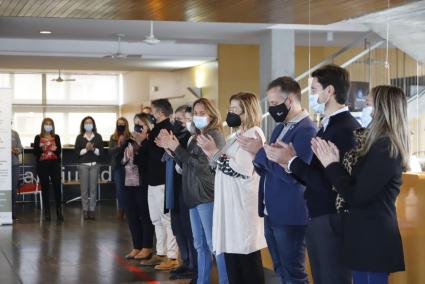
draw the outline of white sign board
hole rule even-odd
[[[0,225],[12,224],[12,213],[11,190],[12,185],[11,170],[12,166],[11,155],[11,131],[12,109],[12,93],[11,89],[6,89],[0,88]]]

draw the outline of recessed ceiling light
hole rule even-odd
[[[48,30],[44,30],[40,31],[40,34],[52,34],[52,32]]]

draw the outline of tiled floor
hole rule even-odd
[[[123,256],[131,249],[131,241],[126,221],[118,221],[115,216],[115,202],[103,201],[98,204],[96,221],[83,221],[80,216],[80,205],[76,203],[66,206],[64,210],[65,223],[57,224],[53,214],[51,223],[40,222],[40,210],[35,208],[32,204],[19,204],[18,221],[15,225],[0,227],[0,284],[19,283],[44,283],[48,284],[59,283],[85,283],[89,284],[102,283],[163,283],[184,284],[189,282],[184,280],[174,281],[168,281],[168,272],[157,272],[152,269],[139,267],[137,261],[126,261]],[[276,279],[270,271],[266,271],[267,283],[276,283]],[[212,283],[216,283],[216,276],[213,272]]]

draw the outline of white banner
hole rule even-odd
[[[12,212],[11,189],[12,185],[11,170],[12,166],[11,155],[11,131],[12,109],[12,93],[11,89],[6,89],[0,88],[0,225],[12,224]]]

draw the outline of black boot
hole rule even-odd
[[[52,219],[51,218],[50,210],[46,209],[44,211],[44,221],[48,222]]]
[[[59,222],[63,222],[64,220],[62,212],[62,208],[60,207],[56,209],[57,213],[57,221]]]

